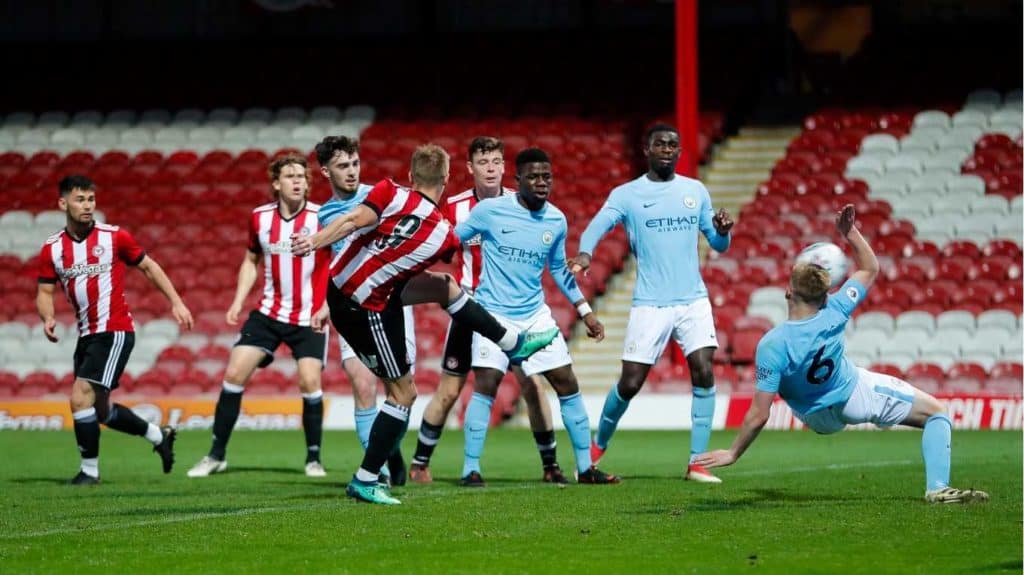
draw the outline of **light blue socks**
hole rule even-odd
[[[931,491],[944,488],[949,486],[951,448],[951,422],[946,414],[942,413],[929,417],[924,426],[922,438],[922,453],[925,465],[926,481],[926,490]]]
[[[629,406],[629,401],[622,398],[617,391],[617,386],[613,386],[606,397],[598,427],[595,443],[602,449],[606,449],[617,428],[618,423],[621,418]]]
[[[692,419],[691,434],[690,463],[696,455],[706,452],[709,444],[711,429],[715,407],[715,387],[703,388],[694,386],[692,391],[691,414]]]
[[[585,472],[591,467],[590,446],[590,430],[589,419],[581,393],[579,392],[571,395],[559,397],[560,407],[563,423],[569,435],[574,451],[577,470],[581,473]]]
[[[494,398],[474,392],[465,414],[464,431],[465,442],[464,453],[464,464],[461,477],[465,477],[474,471],[481,473],[480,461],[486,439]]]

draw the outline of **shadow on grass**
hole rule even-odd
[[[750,495],[730,499],[706,497],[689,502],[679,502],[674,505],[666,505],[650,506],[631,511],[631,513],[646,515],[678,515],[681,511],[698,512],[717,512],[775,506],[779,504],[787,504],[798,503],[832,505],[847,503],[851,504],[864,501],[866,497],[856,496],[843,496],[802,491],[793,492],[777,489],[754,489]]]
[[[244,466],[233,466],[228,469],[226,473],[274,473],[292,475],[304,475],[304,469],[297,467],[266,467]]]
[[[54,485],[68,485],[70,488],[70,477],[21,477],[8,480],[11,483],[27,485],[35,484]]]
[[[1000,563],[995,563],[984,565],[980,565],[970,571],[972,572],[1008,572],[1021,573],[1022,569],[1024,569],[1024,561],[1007,561]]]

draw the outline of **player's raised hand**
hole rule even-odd
[[[856,211],[853,204],[847,204],[837,213],[836,222],[837,229],[840,235],[845,238],[852,228],[855,222]]]
[[[172,315],[181,327],[183,327],[186,331],[190,331],[194,324],[193,316],[187,306],[183,302],[179,302],[176,304],[172,305]]]
[[[602,323],[597,318],[596,314],[592,312],[584,316],[583,320],[586,327],[588,336],[598,342],[602,341],[605,336],[605,329]]]
[[[730,465],[736,461],[736,458],[731,450],[717,450],[697,455],[692,463],[707,468],[722,467]]]
[[[239,315],[241,312],[242,305],[239,303],[232,303],[231,307],[227,311],[225,315],[225,319],[227,324],[232,326],[237,325]]]
[[[327,330],[329,315],[329,306],[325,304],[317,311],[311,319],[311,328],[318,333],[325,333]]]
[[[304,257],[310,254],[313,250],[313,246],[310,240],[310,236],[294,233],[290,235],[291,247],[291,251],[294,256]]]
[[[734,222],[724,208],[721,208],[713,218],[713,224],[719,235],[725,235],[729,233],[734,224]]]
[[[584,253],[579,253],[578,255],[568,260],[567,264],[571,273],[575,274],[582,271],[585,272],[589,269],[591,261],[591,255]]]
[[[60,341],[55,332],[56,320],[52,317],[47,319],[44,323],[44,327],[43,331],[46,338],[51,342],[57,343],[56,342]]]

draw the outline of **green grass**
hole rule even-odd
[[[325,442],[326,479],[310,480],[301,475],[301,432],[237,432],[229,449],[230,472],[203,480],[186,480],[184,473],[208,448],[209,433],[188,431],[179,437],[177,467],[171,476],[160,475],[158,459],[140,439],[104,431],[101,455],[102,486],[80,489],[61,484],[77,471],[77,453],[71,433],[0,432],[0,573],[111,572],[368,573],[1021,573],[1022,563],[1022,439],[1016,432],[958,432],[954,434],[953,483],[987,489],[993,500],[983,505],[942,507],[924,504],[919,432],[850,432],[822,438],[806,432],[765,432],[740,464],[721,471],[723,486],[692,484],[679,479],[689,437],[683,432],[620,432],[601,467],[627,477],[623,485],[555,487],[539,483],[539,461],[528,431],[497,430],[491,432],[483,465],[488,488],[472,491],[454,486],[461,467],[462,433],[449,430],[434,457],[435,484],[395,490],[404,504],[396,508],[357,504],[343,497],[343,485],[358,463],[359,447],[352,433],[328,433]],[[558,436],[562,467],[572,468],[568,438]],[[715,433],[712,446],[726,446],[734,434]],[[411,432],[404,443],[408,458],[416,440]]]

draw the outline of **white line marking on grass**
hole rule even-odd
[[[325,508],[335,505],[320,504],[316,505],[285,506],[241,509],[221,512],[209,512],[128,522],[110,523],[80,527],[71,527],[32,532],[8,534],[0,535],[0,540],[8,540],[24,538],[30,538],[73,533],[84,533],[98,531],[132,528],[153,525],[161,525],[209,519],[291,511]]]

